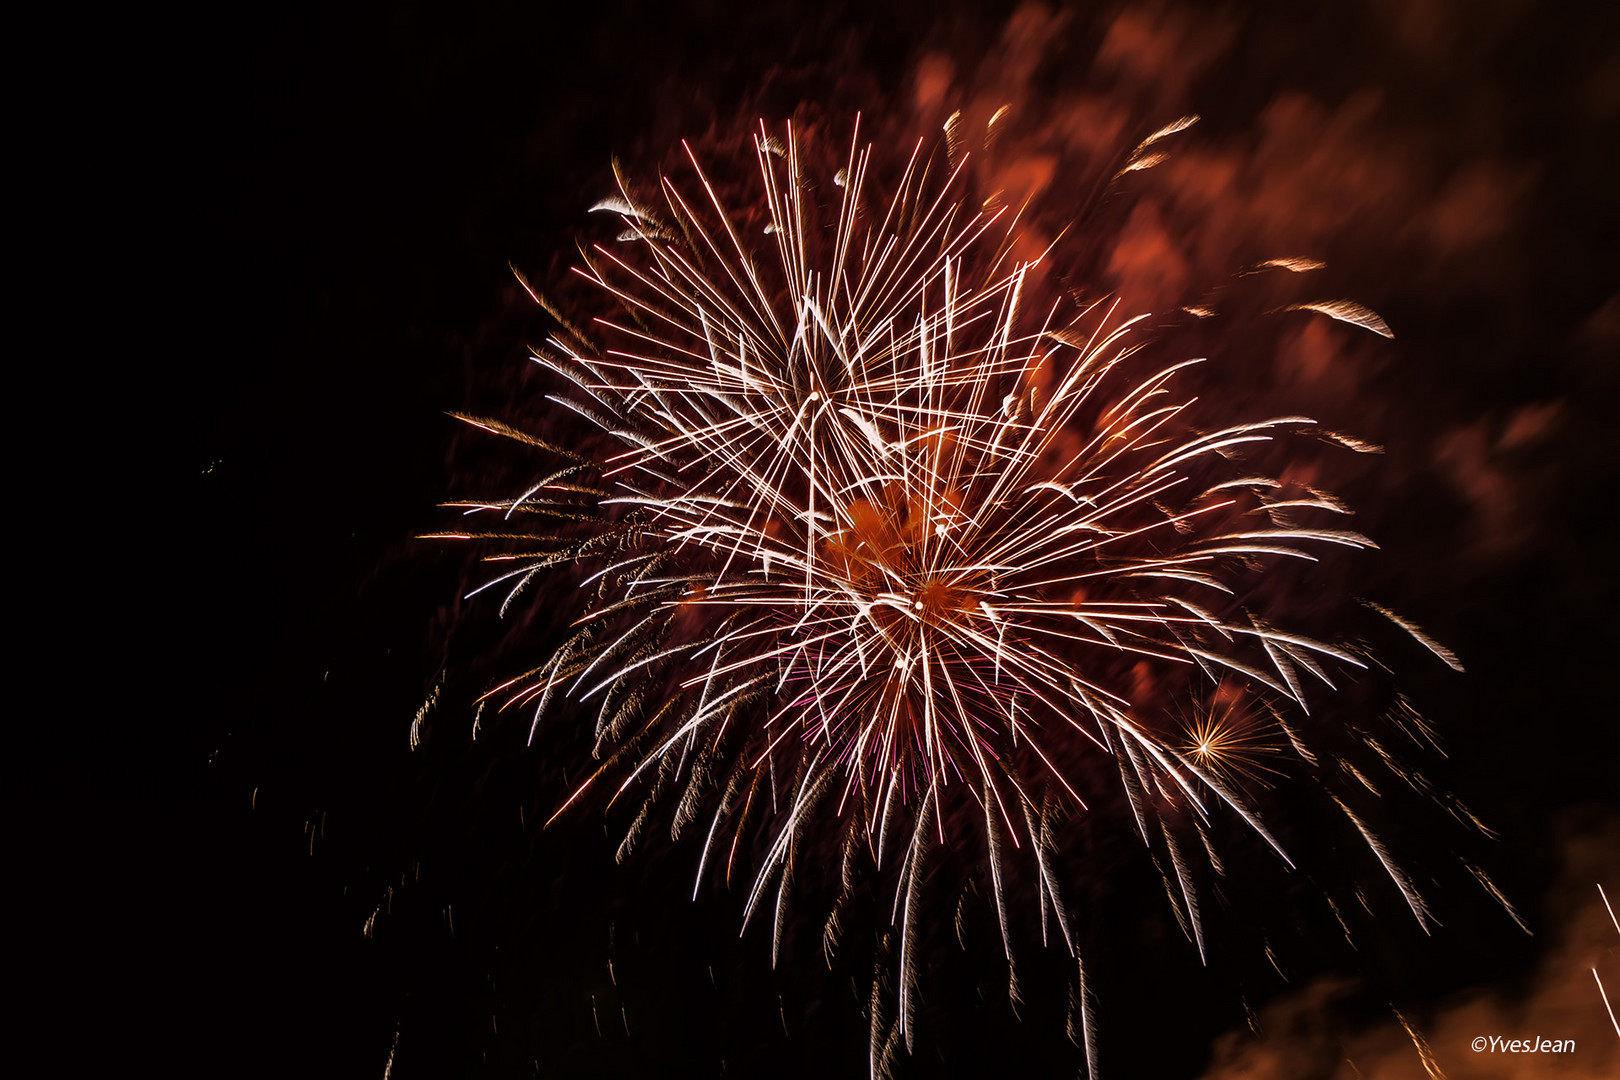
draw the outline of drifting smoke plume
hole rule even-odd
[[[1521,1080],[1558,1077],[1574,1080],[1604,1080],[1620,1072],[1620,1040],[1603,997],[1620,983],[1620,931],[1605,897],[1620,879],[1620,821],[1571,821],[1562,843],[1562,874],[1545,901],[1538,934],[1546,940],[1539,964],[1521,989],[1491,988],[1458,992],[1435,1009],[1402,1014],[1366,1029],[1350,1027],[1338,1003],[1359,989],[1349,980],[1320,980],[1261,1011],[1257,1034],[1234,1032],[1217,1043],[1214,1064],[1203,1080],[1291,1080],[1305,1075],[1330,1080]],[[1506,1040],[1571,1040],[1571,1051],[1501,1050],[1490,1042],[1493,1036]],[[1475,1049],[1475,1039],[1484,1039],[1484,1049]]]

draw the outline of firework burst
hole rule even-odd
[[[1262,465],[1288,435],[1328,434],[1302,415],[1195,428],[1195,398],[1178,388],[1197,359],[1144,366],[1149,318],[1054,284],[1053,248],[1026,226],[1027,207],[974,197],[956,122],[941,162],[919,143],[895,176],[854,136],[838,159],[759,129],[755,194],[733,203],[688,147],[689,183],[665,179],[651,198],[621,178],[619,194],[593,208],[622,218],[621,242],[589,250],[576,272],[617,310],[581,329],[532,289],[559,327],[534,357],[572,387],[552,400],[601,429],[596,441],[564,450],[489,419],[463,418],[541,449],[553,462],[515,497],[455,504],[495,527],[441,536],[494,538],[505,612],[535,581],[577,566],[584,599],[567,640],[531,669],[487,691],[482,706],[527,713],[531,731],[559,701],[595,720],[597,765],[556,813],[595,791],[642,799],[619,854],[628,852],[659,805],[672,805],[672,828],[702,833],[696,883],[747,867],[746,921],[773,910],[779,944],[795,862],[806,843],[841,846],[845,896],[864,868],[890,882],[897,946],[897,1018],[886,1026],[873,990],[873,1071],[915,1034],[919,893],[924,858],[939,845],[972,852],[986,872],[1009,962],[1008,876],[1015,861],[1029,868],[1042,915],[1079,959],[1053,858],[1055,818],[1083,812],[1098,789],[1122,787],[1141,838],[1163,855],[1169,900],[1202,954],[1205,945],[1189,851],[1209,851],[1212,820],[1231,815],[1289,861],[1244,788],[1316,757],[1298,722],[1318,693],[1369,662],[1359,649],[1273,625],[1256,606],[1256,585],[1281,566],[1372,543],[1342,526],[1345,506]],[[1339,801],[1422,921],[1426,907],[1368,827]],[[1191,119],[1152,135],[1118,166],[1117,176],[1157,163],[1159,144]],[[1376,315],[1352,304],[1293,305],[1386,333]],[[1095,1058],[1082,968],[1078,1012],[1089,1066]],[[825,937],[838,938],[836,903]]]

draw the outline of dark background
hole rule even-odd
[[[97,259],[130,305],[100,378],[124,396],[94,500],[125,515],[137,535],[89,542],[91,566],[139,559],[94,605],[90,674],[112,686],[38,777],[56,809],[41,842],[45,902],[83,952],[53,965],[47,997],[86,1019],[90,1043],[188,1075],[393,1075],[716,1075],[852,1075],[866,1067],[866,1024],[838,976],[771,968],[764,933],[736,942],[737,898],[688,902],[694,849],[645,847],[622,867],[591,819],[539,834],[548,751],[467,743],[462,714],[413,755],[407,733],[443,664],[465,569],[460,556],[410,539],[445,524],[435,505],[467,478],[447,409],[501,410],[539,323],[520,305],[508,259],[543,277],[564,263],[587,206],[610,190],[609,156],[646,159],[679,135],[732,124],[749,105],[785,114],[802,95],[881,103],[904,95],[925,51],[971,57],[1011,9],[932,14],[933,5],[581,5],[311,5],[131,18],[112,35],[113,79],[86,128],[95,161],[121,177]],[[1534,924],[1566,830],[1616,809],[1612,656],[1616,222],[1615,19],[1595,4],[1521,15],[1482,42],[1467,37],[1468,4],[1429,6],[1435,35],[1457,34],[1452,65],[1425,73],[1390,46],[1382,7],[1264,4],[1221,8],[1240,37],[1187,91],[1214,124],[1241,125],[1283,89],[1331,103],[1376,84],[1402,129],[1456,147],[1461,123],[1535,175],[1513,210],[1512,267],[1435,294],[1391,264],[1374,284],[1437,423],[1506,417],[1523,404],[1559,404],[1554,434],[1511,464],[1514,482],[1534,491],[1502,552],[1470,560],[1462,543],[1481,520],[1433,462],[1399,458],[1410,479],[1378,528],[1431,629],[1469,661],[1469,677],[1425,683],[1452,756],[1448,780],[1504,836],[1489,865]],[[1135,970],[1121,944],[1101,996],[1109,1075],[1198,1076],[1214,1036],[1244,1023],[1230,980],[1170,949]],[[1538,946],[1468,900],[1447,909],[1433,941],[1400,929],[1362,960],[1304,958],[1296,976],[1353,969],[1386,1001],[1433,1002],[1473,985],[1515,986],[1535,964]],[[919,1072],[1073,1074],[1080,1059],[1062,1038],[1063,1005],[1035,1001],[1020,1024],[1003,1005],[917,1053]]]

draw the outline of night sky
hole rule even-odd
[[[1113,286],[1152,304],[1264,252],[1324,258],[1332,289],[1385,315],[1395,341],[1297,333],[1252,367],[1271,398],[1315,409],[1389,451],[1351,482],[1359,529],[1379,539],[1364,582],[1462,656],[1467,675],[1419,663],[1406,681],[1449,753],[1436,773],[1501,839],[1468,848],[1444,813],[1408,824],[1415,857],[1477,856],[1535,933],[1527,937],[1487,896],[1435,871],[1431,938],[1386,888],[1374,904],[1380,930],[1358,951],[1322,943],[1308,883],[1290,882],[1263,914],[1290,982],[1259,960],[1200,968],[1125,835],[1101,856],[1119,883],[1092,889],[1104,1076],[1306,1076],[1423,1076],[1394,1008],[1424,1033],[1448,1076],[1508,1076],[1464,1036],[1525,1033],[1583,1041],[1544,1075],[1598,1076],[1617,1053],[1588,966],[1620,990],[1619,938],[1592,937],[1596,883],[1620,896],[1613,513],[1620,312],[1620,22],[1610,4],[1428,3],[1099,4],[1066,13],[1013,5],[605,3],[549,5],[302,5],[135,23],[96,129],[107,163],[128,170],[127,243],[98,255],[142,302],[118,341],[149,358],[113,377],[143,404],[121,420],[143,460],[140,485],[113,480],[149,569],[101,600],[120,677],[39,778],[55,801],[49,903],[90,947],[49,982],[129,1056],[183,1075],[445,1076],[854,1076],[867,1069],[866,972],[827,971],[815,911],[774,972],[766,932],[737,937],[741,897],[720,889],[691,902],[694,843],[645,843],[621,865],[597,808],[546,829],[572,743],[505,732],[474,744],[457,677],[511,648],[489,611],[458,601],[472,574],[463,552],[412,539],[448,524],[436,504],[515,464],[445,414],[544,415],[524,348],[548,331],[507,268],[554,283],[612,181],[611,157],[649,172],[683,136],[712,142],[807,107],[933,137],[940,102],[1012,102],[1029,161],[1046,152],[1062,172],[1114,117],[1135,133],[1199,112],[1183,161],[1142,179],[1152,209],[1113,223]],[[941,977],[902,1075],[1075,1075],[1083,1060],[1064,1035],[1065,975],[1032,959],[1023,1019],[960,967]],[[413,752],[410,722],[448,669],[447,689]],[[1258,1015],[1275,1055],[1255,1055],[1244,1003]]]

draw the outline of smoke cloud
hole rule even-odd
[[[1482,988],[1464,992],[1432,1008],[1390,1008],[1387,1020],[1366,1028],[1350,1028],[1339,1005],[1359,988],[1347,980],[1321,979],[1260,1011],[1257,1035],[1246,1031],[1227,1034],[1217,1044],[1206,1080],[1298,1080],[1303,1077],[1343,1080],[1532,1080],[1556,1077],[1572,1080],[1603,1080],[1620,1074],[1620,1034],[1613,1029],[1594,970],[1613,1003],[1620,981],[1620,933],[1598,887],[1602,884],[1612,904],[1620,878],[1620,819],[1570,828],[1562,843],[1562,873],[1546,899],[1539,934],[1547,940],[1544,955],[1521,989]],[[1516,1052],[1494,1048],[1491,1038],[1573,1040],[1574,1050],[1566,1052]],[[1473,1049],[1477,1039],[1486,1039],[1483,1051]]]

